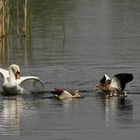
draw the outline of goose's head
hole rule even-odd
[[[55,95],[59,96],[65,91],[63,89],[59,89],[55,88],[55,90],[51,92],[51,93]]]
[[[100,90],[98,89],[104,90],[108,89],[111,83],[111,80],[107,80],[103,83],[96,84],[95,88],[93,89],[98,90]]]
[[[18,65],[14,64],[12,64],[11,66],[10,64],[9,71],[10,76],[15,76],[13,77],[17,80],[18,79],[20,79],[20,69]]]

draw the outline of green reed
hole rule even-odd
[[[22,36],[24,37],[28,36],[29,32],[28,33],[29,26],[28,28],[30,18],[29,17],[30,14],[29,13],[28,6],[29,8],[29,0],[18,0],[14,1],[10,0],[0,0],[0,37],[1,39],[6,37],[12,32],[16,33],[18,36]]]
[[[26,50],[27,49],[28,49],[26,44],[29,42],[31,35],[30,23],[31,16],[29,7],[31,3],[31,0],[0,0],[0,63],[9,63],[9,58],[11,47],[15,47],[15,44],[13,43],[13,46],[11,46],[11,39],[12,41],[12,42],[17,42],[18,46],[20,46]],[[12,49],[17,52],[14,53],[14,55],[18,55],[18,49],[16,48]],[[27,55],[27,51],[25,51],[25,56]]]

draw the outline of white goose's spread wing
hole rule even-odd
[[[42,91],[43,91],[44,87],[44,83],[37,77],[33,76],[22,76],[24,77],[19,77],[21,78],[17,80],[17,81],[19,85],[23,85],[25,82],[30,81],[31,81],[34,87],[37,92]]]
[[[0,68],[0,73],[4,79],[4,83],[5,81],[6,83],[7,77],[9,77],[9,73],[8,70],[7,70]]]
[[[110,85],[112,88],[121,89],[121,85],[119,84],[121,84],[119,79],[115,76],[114,75],[111,81],[111,84]]]

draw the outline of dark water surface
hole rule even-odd
[[[140,72],[140,4],[139,0],[124,0],[122,1],[110,0],[41,0],[34,0],[31,5],[32,18],[31,25],[31,38],[26,40],[24,43],[15,39],[10,41],[9,48],[6,52],[6,58],[0,60],[0,66],[7,69],[10,63],[18,63],[21,67],[22,75],[34,75],[38,76],[46,83],[45,88],[45,94],[36,95],[28,94],[22,96],[12,97],[5,97],[1,96],[0,101],[0,135],[13,137],[13,138],[34,136],[32,137],[41,136],[47,139],[69,140],[76,139],[84,140],[87,139],[107,139],[111,138],[116,139],[122,138],[133,139],[139,135],[140,125]],[[115,97],[108,99],[103,98],[96,93],[93,89],[94,86],[105,72],[110,75],[110,76],[120,72],[132,72],[134,75],[134,80],[126,86],[126,90],[130,93],[125,101],[122,101]],[[51,95],[50,92],[55,87],[59,87],[71,90],[79,89],[85,98],[61,101],[44,97]]]

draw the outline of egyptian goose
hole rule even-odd
[[[99,84],[96,85],[95,89],[99,89],[105,93],[111,96],[115,95],[114,96],[120,95],[123,96],[127,96],[127,92],[125,91],[124,90],[127,83],[133,80],[133,75],[130,73],[121,73],[114,75],[111,80],[110,77],[106,74],[105,73],[102,79],[101,79]]]

